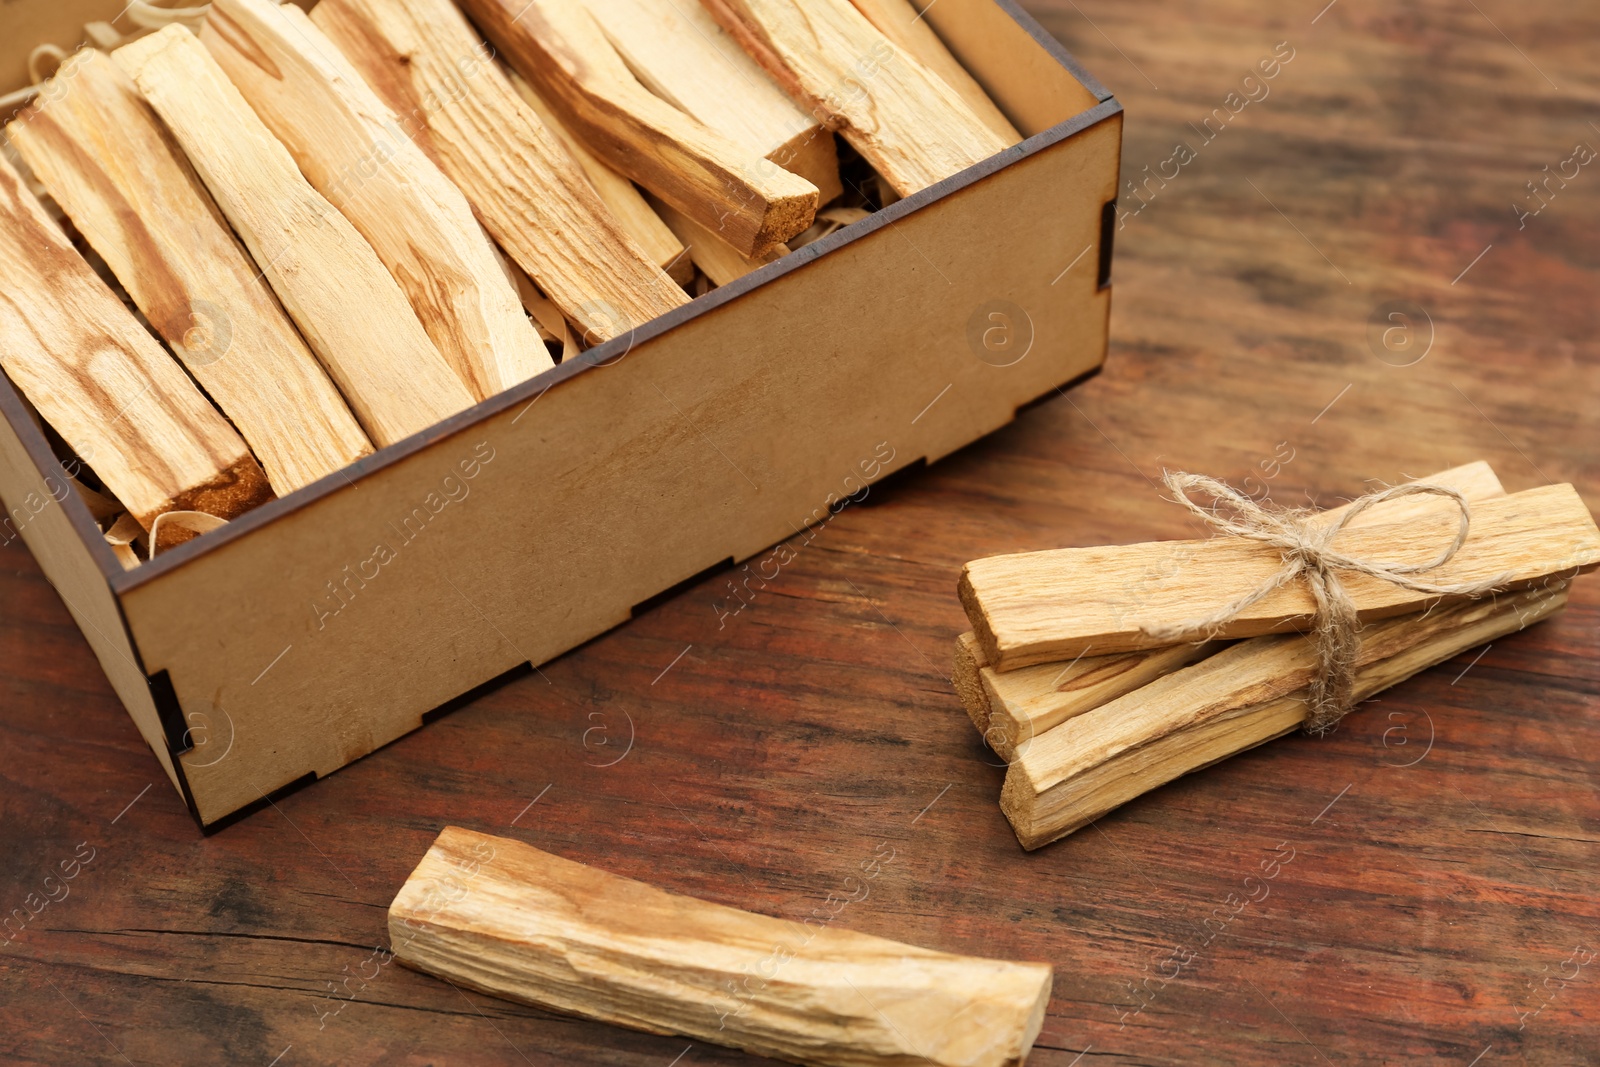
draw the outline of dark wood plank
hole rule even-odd
[[[1051,961],[1058,980],[1034,1064],[1592,1063],[1600,983],[1593,965],[1561,988],[1558,974],[1576,947],[1600,952],[1600,817],[1594,754],[1600,750],[1600,582],[1581,582],[1565,616],[1424,674],[1365,708],[1327,739],[1287,738],[1160,790],[1039,854],[1021,853],[995,804],[1002,772],[979,746],[946,681],[951,640],[965,624],[953,592],[959,565],[982,553],[1192,534],[1151,483],[1163,464],[1268,482],[1276,499],[1336,501],[1379,479],[1488,458],[1511,490],[1562,479],[1600,500],[1594,400],[1600,388],[1600,175],[1588,166],[1520,231],[1510,206],[1579,142],[1600,145],[1590,121],[1596,12],[1500,4],[1298,5],[1040,0],[1034,9],[1128,105],[1125,177],[1140,180],[1186,140],[1196,153],[1118,234],[1113,352],[1103,375],[929,470],[880,489],[827,524],[738,615],[718,620],[729,574],[710,579],[558,662],[507,683],[379,753],[211,837],[200,839],[20,541],[0,549],[1,907],[18,907],[84,841],[96,857],[0,954],[0,1060],[21,1063],[429,1063],[650,1065],[754,1062],[734,1052],[580,1022],[494,1001],[372,959],[388,901],[442,824],[468,825],[736,906],[802,919],[875,855],[894,859],[835,923],[946,949]],[[1434,345],[1415,365],[1368,343],[1368,317],[1390,299],[1419,303],[1433,321]],[[1284,39],[1296,56],[1209,144],[1192,131]],[[1282,842],[1295,858],[1207,944],[1206,920]],[[1174,952],[1193,956],[1164,987],[1157,977]],[[352,974],[344,1007],[325,995]]]

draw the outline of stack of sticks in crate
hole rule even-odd
[[[86,48],[67,60],[5,129],[13,160],[0,159],[0,364],[53,432],[125,565],[319,479],[538,374],[560,359],[608,340],[1010,146],[1021,138],[906,0],[557,0],[333,0],[306,11],[267,0],[215,0],[193,30],[174,24],[104,52]],[[30,180],[60,209],[59,219],[36,198]]]
[[[1285,562],[1277,548],[1245,536],[1044,551],[984,558],[967,564],[958,589],[973,630],[957,639],[953,683],[967,711],[989,746],[1008,762],[1000,804],[1024,848],[1033,849],[1065,836],[1153,788],[1306,725],[1311,714],[1309,691],[1323,667],[1314,639],[1300,633],[1314,622],[1313,596],[1304,581],[1290,581],[1182,644],[1151,635],[1213,614],[1270,579]],[[1571,485],[1552,485],[1507,495],[1487,463],[1477,462],[1421,480],[1453,491],[1470,504],[1470,526],[1460,549],[1426,577],[1437,584],[1488,583],[1492,595],[1441,597],[1360,573],[1339,575],[1363,623],[1353,663],[1353,699],[1365,699],[1457,654],[1549,616],[1564,606],[1571,578],[1600,564],[1600,531]],[[1430,560],[1456,536],[1465,506],[1446,496],[1420,493],[1378,501],[1355,515],[1331,543],[1345,555],[1394,562]],[[1351,503],[1304,518],[1309,529],[1326,528],[1347,516]]]

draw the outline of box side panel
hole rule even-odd
[[[210,822],[311,771],[323,775],[418,726],[424,712],[524,661],[542,662],[627,619],[632,606],[726,558],[743,559],[825,517],[829,506],[918,457],[938,458],[1011,420],[1017,407],[1096,367],[1103,357],[1109,293],[1095,284],[1102,203],[1115,196],[1120,112],[640,344],[637,348],[398,462],[125,592],[125,610],[149,671],[168,670],[186,720],[207,723],[216,742],[181,757],[202,820]]]
[[[66,508],[83,505],[67,496],[74,492],[53,459],[46,459],[44,472],[37,461],[49,455],[48,448],[8,382],[0,382],[0,497],[7,511],[0,523],[0,545],[21,537],[75,620],[136,725],[176,787],[181,791],[146,675],[140,667],[117,604],[106,579]],[[22,441],[22,434],[38,436],[32,454]],[[94,531],[86,515],[81,523]]]
[[[1033,136],[1100,103],[1099,84],[1085,85],[1074,73],[1075,61],[1051,39],[1038,40],[1019,18],[1031,24],[1031,18],[1013,7],[1014,14],[992,0],[938,0],[923,7],[925,19],[1010,120],[1026,136]]]

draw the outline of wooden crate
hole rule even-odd
[[[925,17],[1028,139],[1002,153],[425,431],[129,571],[115,560],[16,390],[0,375],[0,494],[8,508],[0,539],[22,536],[71,611],[144,737],[204,827],[303,780],[327,774],[419,726],[429,711],[525,663],[540,664],[627,620],[638,605],[721,563],[742,561],[799,532],[866,485],[919,460],[933,461],[1012,420],[1017,409],[1098,368],[1105,355],[1122,118],[1120,105],[1011,0],[939,0]],[[64,27],[117,10],[96,0],[63,5],[23,0],[41,28],[65,6]],[[9,34],[0,61],[7,91],[21,78],[19,38]]]

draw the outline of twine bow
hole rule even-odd
[[[1358,499],[1331,523],[1311,509],[1267,508],[1221,481],[1202,475],[1167,470],[1163,480],[1182,505],[1221,532],[1262,542],[1279,549],[1284,565],[1260,586],[1206,617],[1175,624],[1157,624],[1140,627],[1147,636],[1169,643],[1216,636],[1223,625],[1285,584],[1304,579],[1316,604],[1311,634],[1319,656],[1319,672],[1311,684],[1306,731],[1321,734],[1337,723],[1353,706],[1355,671],[1361,652],[1359,615],[1336,572],[1345,571],[1377,577],[1416,592],[1445,596],[1480,596],[1507,582],[1508,575],[1457,584],[1437,584],[1411,577],[1440,567],[1454,557],[1466,540],[1470,526],[1470,507],[1464,495],[1450,487],[1428,483],[1412,483],[1376,491]],[[1400,497],[1425,494],[1445,497],[1457,505],[1461,517],[1455,539],[1434,560],[1416,564],[1379,562],[1354,557],[1331,547],[1335,536],[1364,511],[1378,503]],[[1200,506],[1189,495],[1191,491],[1200,491],[1214,500],[1210,507]]]

